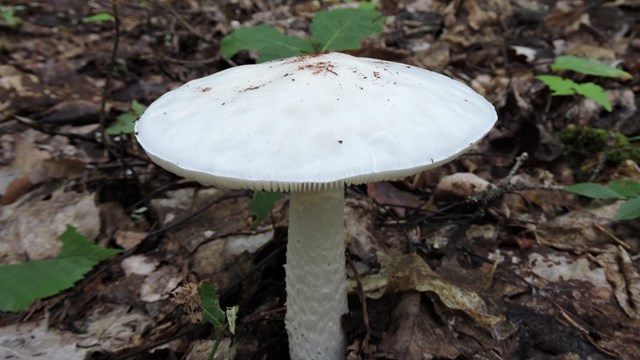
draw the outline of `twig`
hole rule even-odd
[[[112,11],[114,20],[115,37],[110,60],[107,70],[106,78],[101,100],[99,116],[99,120],[102,138],[102,142],[109,148],[110,138],[106,132],[106,103],[111,86],[113,74],[113,71],[115,67],[120,38],[120,20],[118,10],[117,0],[111,0]]]
[[[196,36],[208,43],[211,42],[210,36],[204,35],[195,28],[179,14],[175,10],[173,7],[168,6],[163,3],[159,1],[154,1],[154,3],[158,5],[164,9],[170,11],[177,21],[183,26],[191,33]]]
[[[502,183],[508,184],[519,170],[523,164],[528,158],[528,153],[524,151],[521,155],[516,158],[516,161],[514,165],[507,176],[507,177],[502,180]]]
[[[13,118],[22,124],[49,135],[58,135],[66,137],[70,139],[75,139],[96,144],[100,144],[95,138],[77,134],[75,134],[58,130],[53,127],[40,123],[39,122],[29,118],[17,115],[14,115]]]
[[[218,56],[205,59],[178,59],[170,57],[165,55],[161,55],[161,59],[164,61],[180,64],[190,66],[199,66],[212,63],[218,60],[219,58]]]
[[[247,196],[246,193],[241,193],[236,192],[224,195],[217,197],[203,207],[168,226],[150,232],[135,246],[127,250],[102,266],[92,274],[84,278],[81,284],[74,289],[74,292],[82,291],[83,288],[99,275],[117,263],[121,262],[126,257],[131,255],[150,239],[161,234],[177,227],[205,212],[207,209],[220,202]]]
[[[357,270],[353,262],[354,261],[347,250],[347,264],[349,268],[353,273],[357,286],[357,294],[361,304],[361,310],[363,314],[363,323],[365,328],[366,334],[362,341],[362,345],[358,355],[361,356],[363,350],[368,347],[369,342],[371,333],[370,324],[368,314],[368,310],[366,298],[362,283]]]
[[[560,191],[564,190],[565,186],[539,184],[541,185],[533,185],[518,183],[512,183],[511,181],[528,157],[528,154],[525,152],[515,159],[517,160],[507,176],[502,180],[498,186],[491,186],[481,193],[477,195],[473,196],[466,200],[466,202],[478,205],[481,209],[496,201],[501,199],[505,195],[512,192],[526,190],[537,190]]]
[[[631,251],[632,247],[628,244],[623,241],[612,233],[607,229],[605,227],[598,223],[594,223],[593,226],[600,231],[604,233],[611,238],[618,244],[623,247],[627,250]]]

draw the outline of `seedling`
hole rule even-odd
[[[187,283],[172,291],[171,301],[175,303],[183,306],[183,309],[192,322],[199,322],[206,321],[213,325],[216,339],[207,359],[210,360],[214,357],[221,341],[227,329],[234,335],[237,315],[239,306],[228,307],[224,312],[219,305],[219,299],[217,285],[204,282],[202,283]]]
[[[567,187],[566,190],[580,195],[594,199],[617,200],[625,200],[620,206],[615,216],[616,220],[630,220],[640,217],[640,182],[630,179],[621,179],[612,181],[606,186],[593,183],[582,183]]]
[[[383,31],[384,16],[376,10],[363,8],[357,9],[340,9],[319,11],[313,19],[310,26],[312,37],[307,39],[302,39],[294,36],[284,35],[274,27],[265,24],[252,27],[241,27],[223,39],[221,43],[221,51],[225,57],[231,57],[241,50],[254,49],[260,53],[257,63],[319,52],[350,50],[359,49],[364,38]]]
[[[130,106],[130,111],[119,115],[116,119],[116,122],[107,128],[106,131],[107,135],[116,136],[124,134],[132,134],[134,130],[134,123],[137,118],[142,115],[142,114],[146,108],[146,106],[134,100]]]
[[[582,95],[594,101],[602,106],[608,111],[612,111],[612,105],[606,93],[602,87],[592,82],[577,83],[572,80],[559,76],[553,75],[540,75],[535,77],[545,83],[552,91],[552,96]],[[632,75],[624,71],[593,60],[586,59],[575,56],[568,55],[557,57],[551,67],[553,71],[567,70],[577,72],[582,74],[603,77],[615,78],[623,80],[631,79]]]
[[[146,219],[145,218],[145,214],[148,210],[148,208],[144,206],[143,206],[132,211],[130,215],[133,221],[137,223],[141,222]]]
[[[0,17],[1,21],[0,24],[4,24],[6,26],[10,28],[14,28],[18,26],[23,20],[15,14],[25,10],[26,7],[19,5],[15,6],[4,6],[0,7]]]
[[[82,18],[82,22],[85,23],[97,23],[114,21],[114,17],[110,14],[105,12],[101,12],[94,15]]]
[[[203,283],[198,291],[202,310],[202,318],[210,323],[214,326],[216,337],[215,342],[208,356],[207,360],[213,360],[227,327],[232,334],[235,334],[235,327],[238,310],[239,309],[238,305],[231,307],[227,307],[226,311],[222,310],[219,305],[219,298],[217,292],[217,286],[213,284]]]

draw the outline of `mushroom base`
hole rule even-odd
[[[347,300],[345,264],[344,205],[344,190],[341,186],[336,189],[312,192],[291,192],[290,199],[289,232],[288,238],[286,274],[287,310],[285,321],[289,339],[290,356],[292,360],[310,360],[315,359],[332,360],[345,359],[345,340],[340,317],[348,311]]]

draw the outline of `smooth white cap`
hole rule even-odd
[[[491,129],[497,118],[494,106],[467,86],[440,74],[408,65],[335,53],[325,53],[232,68],[190,82],[164,95],[150,105],[135,125],[137,139],[152,159],[167,170],[202,183],[234,188],[292,191],[328,189],[339,186],[394,179],[414,174],[450,161],[475,144]]]

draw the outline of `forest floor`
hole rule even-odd
[[[614,142],[610,134],[618,130],[632,139],[640,134],[640,2],[632,0],[601,1],[507,0],[380,0],[380,11],[386,16],[384,32],[366,39],[355,55],[401,62],[437,71],[468,84],[495,105],[500,119],[485,139],[469,153],[444,166],[407,179],[347,188],[345,213],[350,271],[349,313],[343,319],[348,338],[347,359],[640,359],[640,222],[614,220],[620,202],[592,201],[549,188],[590,180],[601,183],[623,178],[640,180],[638,145]],[[256,53],[244,51],[227,60],[219,52],[221,39],[239,25],[270,24],[291,35],[308,36],[309,23],[316,12],[337,5],[337,1],[258,0],[174,1],[119,1],[116,21],[82,22],[85,17],[114,10],[110,1],[57,0],[53,1],[3,1],[0,32],[0,264],[55,258],[61,249],[60,237],[68,224],[99,245],[123,250],[98,265],[70,289],[33,303],[26,311],[0,313],[0,359],[204,359],[214,341],[213,329],[205,323],[193,323],[170,292],[186,284],[207,281],[218,284],[222,306],[240,305],[235,335],[226,333],[215,359],[287,359],[284,272],[288,199],[279,199],[270,217],[255,228],[248,207],[251,193],[216,189],[177,177],[151,163],[131,134],[109,135],[104,132],[120,115],[130,113],[133,101],[146,105],[187,81],[235,66],[255,62]],[[594,81],[604,88],[613,105],[611,112],[581,95],[555,97],[535,76],[558,73],[549,69],[556,55],[570,54],[595,59],[629,71],[634,79],[624,81],[562,72],[576,81]]]

